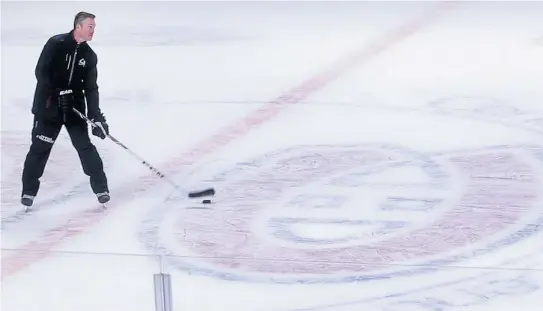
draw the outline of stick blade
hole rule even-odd
[[[210,188],[206,189],[198,191],[193,191],[188,193],[189,198],[196,198],[215,195],[215,189],[213,188]]]

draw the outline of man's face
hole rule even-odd
[[[80,25],[77,25],[79,36],[85,41],[91,41],[94,33],[95,27],[95,23],[94,19],[90,18],[85,18]]]

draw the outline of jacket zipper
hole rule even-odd
[[[73,59],[72,61],[70,73],[68,82],[68,86],[69,88],[72,80],[74,68],[79,46],[79,43],[78,43],[75,50],[73,55]]]

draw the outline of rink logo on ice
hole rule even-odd
[[[171,206],[182,203],[172,202],[166,217],[161,210],[144,223],[142,235],[145,244],[164,255],[181,255],[185,257],[167,257],[169,262],[184,270],[230,280],[284,283],[357,282],[391,278],[438,271],[441,267],[491,253],[522,240],[541,229],[538,225],[518,226],[533,220],[535,204],[540,200],[540,183],[535,172],[540,161],[534,160],[533,151],[541,149],[529,146],[499,146],[476,150],[463,150],[454,152],[426,154],[398,146],[381,144],[346,146],[331,145],[299,146],[264,155],[217,176],[214,182],[228,195],[211,209],[189,210]]]

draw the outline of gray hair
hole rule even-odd
[[[91,13],[85,12],[81,11],[83,12],[80,12],[75,15],[74,22],[73,24],[74,28],[79,24],[82,24],[83,21],[88,18],[94,19],[95,17],[95,15]]]

